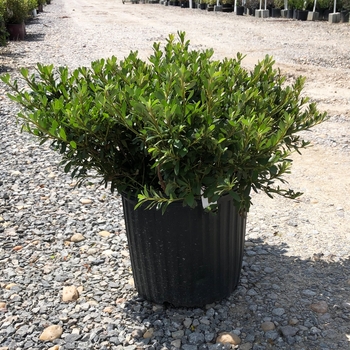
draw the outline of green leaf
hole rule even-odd
[[[67,140],[66,134],[64,129],[62,128],[60,128],[59,133],[60,137],[65,141]]]

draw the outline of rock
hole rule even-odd
[[[281,331],[284,337],[292,336],[296,335],[296,334],[298,330],[298,329],[289,325],[281,327]]]
[[[6,303],[4,302],[0,302],[0,309],[5,309],[6,307]]]
[[[222,344],[228,343],[234,345],[239,345],[241,342],[241,340],[238,335],[237,335],[233,333],[223,332],[224,333],[220,333],[216,339],[216,343],[224,343]]]
[[[153,306],[152,309],[153,312],[159,312],[163,311],[164,308],[163,305],[159,305],[157,304]]]
[[[189,328],[190,327],[192,323],[192,319],[190,318],[185,318],[184,322],[183,323],[186,328]]]
[[[343,302],[342,304],[342,308],[346,309],[350,309],[350,302]],[[0,304],[1,306],[1,302]]]
[[[21,250],[23,247],[24,246],[19,246],[21,245],[17,246],[16,246],[12,248],[12,250],[17,251]]]
[[[324,301],[319,301],[321,302],[314,303],[310,305],[311,310],[315,312],[320,313],[322,314],[327,312],[328,310],[328,306],[326,302]]]
[[[126,299],[124,298],[120,298],[116,299],[115,303],[117,304],[121,304],[126,302]]]
[[[141,329],[136,329],[132,331],[131,335],[132,337],[137,339],[143,337],[143,333]]]
[[[282,308],[276,308],[272,310],[272,312],[274,315],[281,316],[285,313],[285,310]]]
[[[58,338],[62,335],[63,331],[62,327],[58,325],[52,325],[48,327],[47,327],[42,333],[39,338],[42,341],[50,341],[54,340]]]
[[[9,290],[18,285],[15,283],[11,283],[5,286],[6,291],[7,290]]]
[[[59,350],[60,348],[60,346],[59,345],[55,345],[51,347],[47,350]]]
[[[182,330],[177,330],[179,331],[172,332],[171,335],[173,339],[181,339],[184,335],[184,331]]]
[[[291,320],[290,318],[289,324],[291,325],[295,325],[299,323],[299,320],[296,318],[292,318]]]
[[[82,198],[81,200],[80,198],[80,203],[84,205],[88,205],[92,203],[93,201],[90,199]]]
[[[307,290],[303,290],[302,293],[302,294],[306,296],[310,296],[311,297],[316,295],[316,292],[314,292],[310,290],[306,289]]]
[[[85,238],[82,234],[78,233],[74,234],[70,239],[71,242],[77,243],[82,241],[86,239]]]
[[[241,344],[239,348],[241,350],[251,350],[253,347],[252,343],[248,342],[247,343]]]
[[[172,347],[173,345],[174,347],[179,349],[181,346],[181,340],[179,339],[177,339],[171,342]]]
[[[111,234],[110,232],[106,231],[102,231],[98,232],[98,235],[105,238],[109,237]]]
[[[153,336],[154,330],[155,329],[151,328],[149,329],[143,334],[143,338],[146,339],[151,338]]]
[[[114,309],[112,306],[108,306],[104,308],[103,311],[103,312],[108,313],[112,313]]]
[[[62,297],[62,301],[64,302],[68,302],[77,300],[79,297],[79,293],[76,287],[74,286],[66,286],[63,288]]]
[[[205,342],[205,338],[203,333],[195,332],[194,332],[188,335],[188,342],[191,344],[195,345],[199,345]]]
[[[261,325],[262,330],[265,332],[270,331],[275,329],[275,324],[272,322],[263,322]]]

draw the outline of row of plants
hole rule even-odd
[[[18,34],[14,37],[10,37],[13,33],[12,25],[17,25],[21,34],[25,34],[25,29],[24,25],[25,21],[32,17],[34,10],[43,11],[43,6],[51,3],[51,0],[0,0],[0,45],[6,45],[7,38],[17,40],[23,38]]]
[[[230,5],[243,6],[247,8],[254,9],[260,9],[260,0],[237,0],[235,3],[235,0],[220,0],[220,5]],[[313,11],[314,4],[314,0],[288,0],[288,9],[297,9],[304,10]],[[318,0],[316,4],[316,11],[320,12],[329,11],[333,11],[334,5],[334,0]],[[284,0],[267,0],[267,8],[276,8],[283,9],[285,8],[285,4]],[[350,11],[350,0],[338,0],[336,5],[337,11]],[[209,5],[213,6],[217,4],[217,0],[199,0],[197,1],[193,0],[193,4]],[[174,1],[170,1],[170,5],[178,5],[184,7],[188,7],[190,1],[186,0],[177,1],[173,0]],[[262,5],[264,8],[264,0]],[[203,5],[202,8],[206,8]]]

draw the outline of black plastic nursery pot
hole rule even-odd
[[[244,13],[244,6],[237,6],[236,9],[236,15],[241,15],[241,17]]]
[[[17,41],[24,40],[25,38],[26,33],[25,26],[24,22],[20,24],[7,24],[6,27],[7,31],[9,34],[9,40]]]
[[[137,200],[123,197],[123,204],[127,235],[135,286],[140,297],[158,304],[169,303],[176,307],[199,307],[228,297],[236,288],[238,284],[242,265],[246,224],[246,215],[240,215],[234,206],[230,196],[225,196],[218,201],[218,212],[215,214],[204,211],[201,203],[195,208],[184,207],[179,203],[170,204],[164,214],[158,209],[145,210],[142,208],[134,209]]]

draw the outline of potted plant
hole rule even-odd
[[[0,0],[0,46],[6,46],[6,42],[8,35],[8,33],[6,29],[5,20],[5,15],[6,7],[5,0]]]
[[[301,194],[275,184],[279,181],[285,183],[283,175],[289,172],[292,164],[291,153],[302,149],[308,145],[297,133],[322,122],[325,118],[307,98],[301,96],[304,79],[300,77],[289,87],[284,77],[273,68],[273,59],[267,56],[250,72],[241,66],[243,55],[237,54],[236,59],[212,60],[213,50],[191,50],[184,33],[178,33],[178,41],[174,35],[170,35],[164,48],[155,42],[149,62],[141,61],[133,51],[121,62],[114,57],[93,62],[90,68],[81,67],[70,73],[69,68],[38,65],[36,73],[31,74],[25,69],[20,70],[28,87],[22,88],[6,74],[1,79],[15,91],[10,97],[25,108],[18,116],[22,129],[36,136],[41,143],[49,140],[53,149],[62,155],[62,166],[81,184],[92,176],[101,176],[101,182],[122,195],[125,219],[135,285],[141,297],[158,303],[167,302],[177,306],[200,306],[228,296],[238,284],[243,254],[246,217],[251,203],[251,191],[262,191],[269,195],[279,194],[288,198],[295,198]]]
[[[37,0],[38,6],[37,11],[39,12],[43,12],[43,8],[46,3],[46,0]]]
[[[217,2],[216,0],[206,0],[207,8],[206,6],[208,12],[209,11],[214,11],[214,6],[216,6]]]
[[[207,6],[207,0],[200,0],[199,8],[202,10],[206,10]]]
[[[234,10],[236,15],[242,15],[244,14],[244,10],[243,1],[241,0],[235,0],[234,7],[235,7]]]
[[[255,10],[259,9],[260,4],[258,0],[246,0],[245,7],[245,11],[247,15],[253,15],[255,14]]]
[[[274,0],[272,5],[271,8],[271,17],[276,18],[282,17],[281,16],[281,9],[283,8],[284,4],[284,0]]]
[[[25,0],[7,0],[6,3],[5,19],[7,31],[9,32],[9,40],[23,40],[25,36],[25,24],[24,22],[28,15],[28,2]]]
[[[222,11],[225,12],[233,12],[233,0],[223,0],[221,1],[222,5]]]
[[[306,9],[306,8],[308,5],[308,0],[292,0],[292,6],[294,9],[294,13],[293,18],[297,20],[299,20],[306,21],[308,16],[308,12]]]
[[[27,0],[28,7],[28,11],[31,13],[32,17],[35,17],[37,14],[38,1],[36,0]]]

